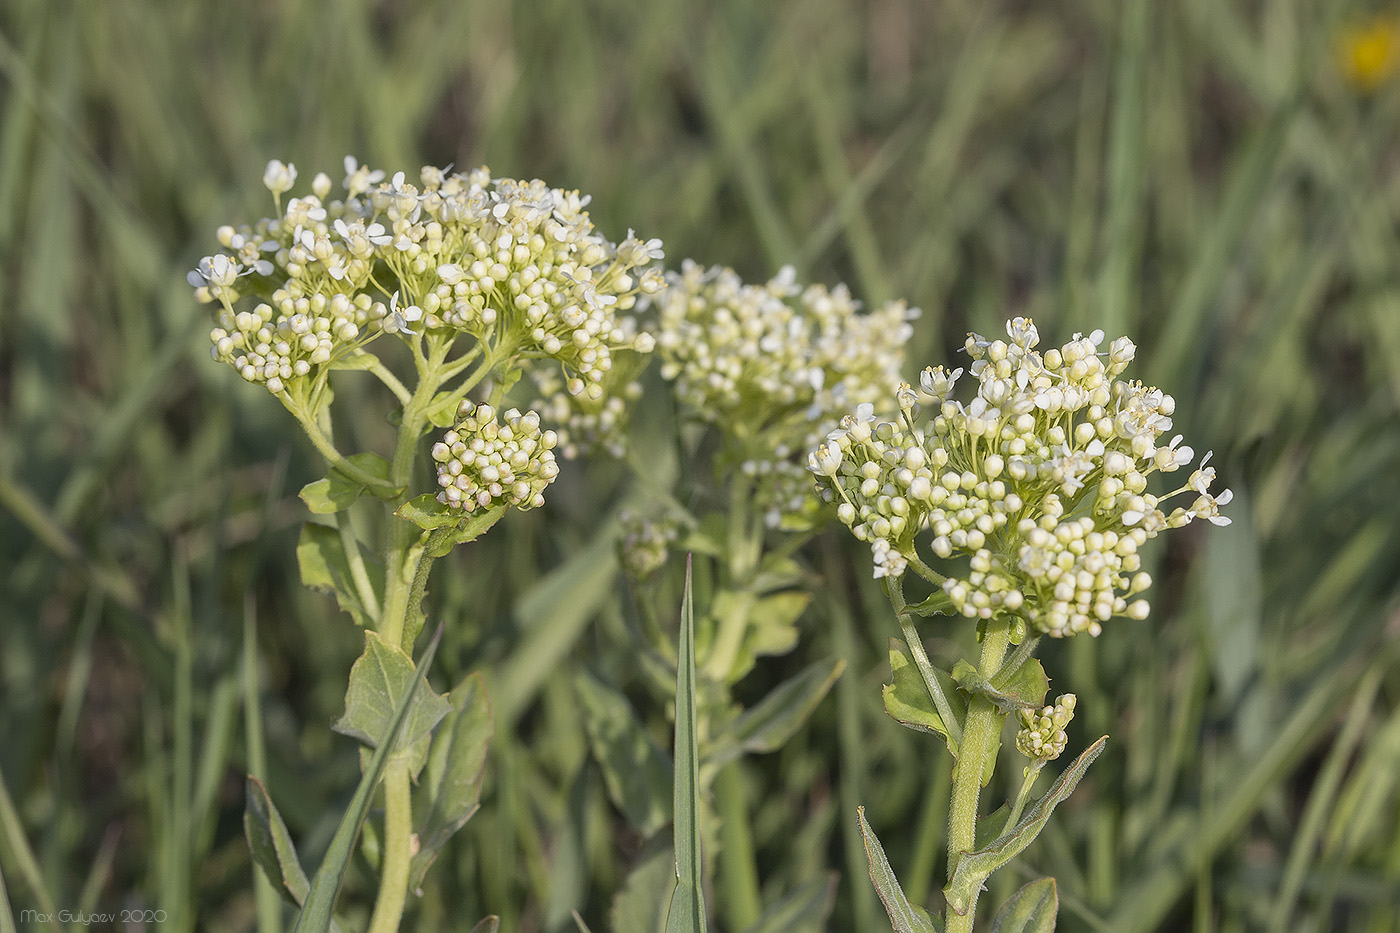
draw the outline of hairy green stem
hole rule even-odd
[[[385,819],[381,868],[380,889],[368,929],[370,933],[393,933],[399,929],[406,900],[412,856],[411,780],[408,758],[405,750],[393,757],[385,767],[383,782],[385,805]]]
[[[1040,760],[1035,760],[1025,770],[1022,785],[1006,821],[1006,826],[1008,830],[1016,824],[1020,817],[1029,798],[1031,790],[1045,762]]]
[[[973,696],[969,703],[954,774],[949,820],[948,847],[948,875],[950,879],[961,855],[974,849],[979,796],[984,774],[989,774],[994,766],[998,737],[1006,716],[983,696]],[[985,629],[978,671],[989,680],[1000,670],[1009,642],[1010,622],[1004,618],[990,621]],[[950,905],[945,915],[947,933],[972,933],[978,891],[974,891],[966,913],[958,916]]]

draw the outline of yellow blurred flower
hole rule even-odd
[[[1394,74],[1400,64],[1400,22],[1393,18],[1377,17],[1368,22],[1346,28],[1339,34],[1336,47],[1340,70],[1349,83],[1358,90],[1368,92],[1373,91]]]

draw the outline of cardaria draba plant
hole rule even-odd
[[[868,398],[892,399],[902,380],[903,353],[918,311],[897,300],[865,313],[844,286],[799,285],[791,266],[763,285],[745,285],[731,268],[703,268],[688,260],[655,298],[657,341],[663,377],[673,382],[676,397],[688,417],[714,425],[722,439],[724,465],[751,478],[768,526],[810,527],[814,510],[810,480],[803,474],[801,456],[829,432],[856,401]]]
[[[917,389],[900,387],[898,419],[879,423],[869,405],[852,414],[809,455],[825,500],[837,503],[839,519],[872,548],[876,576],[899,576],[909,568],[942,587],[943,598],[928,607],[982,620],[1009,615],[1047,635],[1097,634],[1110,617],[1146,618],[1149,603],[1135,597],[1150,587],[1150,577],[1140,570],[1139,547],[1164,529],[1183,526],[1199,516],[1224,525],[1219,506],[1230,502],[1231,492],[1209,493],[1216,471],[1203,463],[1184,484],[1160,497],[1146,491],[1152,473],[1175,473],[1194,458],[1179,436],[1158,445],[1172,424],[1173,399],[1160,390],[1118,378],[1134,357],[1135,346],[1124,336],[1100,355],[1101,331],[1040,354],[1036,329],[1027,318],[1008,322],[1009,342],[970,335],[965,346],[977,392],[966,405],[950,397],[963,369],[927,368]],[[919,550],[922,543],[932,559],[966,555],[967,572],[945,575],[931,568]],[[1164,500],[1185,493],[1195,495],[1191,505],[1163,512]]]
[[[1103,332],[1076,336],[1061,347],[1042,352],[1033,322],[1018,317],[1007,324],[1007,341],[970,335],[965,345],[974,392],[966,403],[953,396],[964,369],[926,368],[917,388],[902,384],[896,392],[898,415],[883,421],[867,399],[809,454],[808,465],[824,498],[856,537],[870,545],[876,578],[882,578],[906,640],[890,644],[895,677],[885,693],[887,711],[909,726],[944,735],[957,761],[950,812],[946,930],[969,930],[982,881],[1027,845],[1103,745],[1096,742],[1023,817],[1022,811],[1037,771],[1062,751],[1075,700],[1071,694],[1038,712],[1048,683],[1032,654],[1039,636],[1097,635],[1113,617],[1147,618],[1150,576],[1141,569],[1140,549],[1151,537],[1199,518],[1226,525],[1219,508],[1232,500],[1230,491],[1210,492],[1215,476],[1207,454],[1185,482],[1160,495],[1148,491],[1152,475],[1178,473],[1195,458],[1179,434],[1170,437],[1174,399],[1160,390],[1122,377],[1136,351],[1125,336],[1103,348]],[[994,842],[974,851],[979,789],[991,778],[1002,724],[1010,711],[1019,711],[1023,727],[1015,744],[1031,761],[1022,790]],[[960,660],[950,673],[934,669],[911,622],[914,614],[976,618],[982,645],[978,664]],[[936,586],[935,593],[915,606],[906,605],[901,584],[910,570]],[[881,892],[893,918],[903,896],[894,882]],[[1169,498],[1190,497],[1168,510]]]
[[[660,241],[628,237],[616,244],[593,228],[585,196],[534,181],[492,177],[485,168],[456,173],[427,165],[411,183],[402,172],[390,176],[347,158],[339,192],[326,174],[316,174],[307,193],[289,197],[298,177],[294,166],[273,161],[263,176],[276,212],[252,224],[219,228],[220,253],[203,258],[188,278],[201,300],[215,304],[212,355],[273,395],[292,413],[331,468],[328,476],[303,488],[302,499],[329,524],[308,523],[297,551],[304,583],[330,591],[366,632],[366,651],[351,673],[344,716],[334,728],[388,754],[382,767],[383,826],[369,857],[380,872],[380,889],[368,929],[380,933],[398,928],[408,890],[417,886],[441,847],[475,809],[485,743],[453,738],[490,732],[490,714],[479,679],[470,678],[445,697],[414,685],[413,648],[424,621],[421,606],[432,561],[486,531],[511,508],[538,508],[559,469],[553,454],[561,439],[538,413],[506,406],[506,394],[526,372],[562,395],[548,411],[567,423],[574,415],[568,398],[618,417],[614,365],[619,356],[649,354],[654,343],[628,312],[642,294],[662,288]],[[347,417],[397,424],[393,450],[344,454],[332,437],[333,373],[368,372],[385,385],[397,411],[348,413]],[[253,792],[248,824],[251,844],[275,884],[298,897],[279,819],[265,790]],[[426,433],[443,430],[430,450],[437,481],[431,487],[416,468]],[[400,732],[384,714],[403,703],[410,711]],[[358,530],[378,524],[378,541],[362,542]],[[353,507],[368,521],[348,521]]]

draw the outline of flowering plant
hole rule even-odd
[[[1158,389],[1120,378],[1136,353],[1126,336],[1104,349],[1101,330],[1041,353],[1038,332],[1029,318],[1008,321],[1006,341],[970,334],[965,345],[976,395],[965,404],[952,398],[963,369],[926,368],[917,389],[903,384],[897,392],[898,416],[877,421],[873,403],[865,401],[811,452],[808,463],[824,498],[854,535],[871,546],[875,577],[882,579],[906,640],[890,643],[895,680],[885,691],[886,710],[910,727],[942,734],[957,761],[950,814],[946,930],[969,930],[982,881],[1026,846],[1102,747],[1102,739],[1081,756],[1031,811],[1022,816],[1032,782],[1044,763],[1060,755],[1075,702],[1071,693],[1037,714],[1049,682],[1032,654],[1040,636],[1097,635],[1113,617],[1147,618],[1150,575],[1141,569],[1140,547],[1160,532],[1201,518],[1226,525],[1220,510],[1232,493],[1209,491],[1216,475],[1206,455],[1184,484],[1160,496],[1147,491],[1151,475],[1176,473],[1195,457],[1180,435],[1159,443],[1172,426],[1173,398]],[[1002,723],[1012,711],[1022,718],[1016,747],[1032,760],[1020,794],[992,842],[976,845],[979,790],[993,774]],[[932,667],[911,617],[937,614],[976,618],[982,645],[977,666],[962,660],[948,673]],[[936,587],[932,595],[913,606],[905,603],[902,581],[909,570]],[[890,873],[881,892],[892,915],[911,910]],[[1167,498],[1191,494],[1191,504],[1164,511]]]
[[[492,177],[485,168],[459,173],[426,165],[415,184],[347,159],[339,196],[324,172],[312,179],[310,193],[284,199],[298,179],[295,166],[271,161],[263,177],[277,212],[250,225],[219,228],[220,252],[202,259],[188,278],[200,299],[215,304],[211,355],[272,394],[293,414],[331,469],[300,492],[310,511],[330,524],[307,523],[298,550],[303,582],[331,593],[365,631],[366,650],[349,675],[345,715],[334,727],[365,744],[365,773],[358,813],[347,813],[343,845],[333,847],[310,890],[268,791],[250,778],[247,828],[254,855],[278,888],[302,906],[328,911],[354,837],[381,776],[385,819],[365,853],[380,872],[380,890],[368,928],[379,933],[398,928],[407,891],[417,886],[442,847],[475,810],[492,714],[478,676],[442,696],[421,682],[433,645],[413,665],[427,579],[434,560],[485,532],[512,508],[538,508],[559,470],[553,453],[561,438],[536,412],[502,407],[523,374],[587,404],[606,406],[615,358],[650,353],[654,342],[627,313],[641,295],[661,288],[661,242],[629,237],[615,244],[596,231],[587,212],[588,197],[533,181]],[[392,394],[397,438],[391,451],[344,454],[332,437],[333,373],[369,372]],[[431,448],[437,490],[418,492],[415,486],[423,436],[446,428]],[[352,509],[380,527],[376,544],[350,519]],[[567,431],[574,409],[556,399],[552,408]],[[406,381],[393,367],[407,355],[413,367]]]

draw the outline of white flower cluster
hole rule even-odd
[[[845,286],[799,286],[790,267],[762,286],[745,285],[732,269],[705,269],[687,260],[680,273],[669,275],[667,288],[655,297],[658,354],[663,358],[662,377],[674,381],[677,398],[699,419],[716,425],[724,434],[729,455],[758,482],[760,504],[767,507],[770,526],[813,505],[810,483],[803,474],[799,456],[835,427],[839,418],[857,400],[869,398],[891,399],[900,384],[904,352],[918,310],[896,301],[864,314]]]
[[[1017,750],[1026,757],[1041,764],[1057,758],[1063,753],[1067,743],[1065,728],[1073,718],[1077,699],[1074,693],[1058,696],[1054,705],[1045,707],[1039,711],[1024,709],[1017,711],[1021,724],[1015,740]]]
[[[244,228],[222,227],[217,236],[225,251],[204,259],[188,278],[202,301],[219,301],[213,355],[276,393],[293,376],[303,376],[383,332],[419,336],[420,329],[464,331],[499,351],[554,358],[567,369],[569,392],[598,397],[614,351],[623,348],[649,352],[653,342],[626,314],[640,294],[661,289],[665,279],[653,262],[663,257],[660,241],[629,237],[615,245],[595,231],[585,209],[589,198],[535,181],[492,179],[485,167],[464,174],[425,165],[415,186],[400,172],[389,178],[345,158],[344,198],[330,200],[332,180],[322,172],[311,182],[312,194],[281,201],[297,179],[295,166],[271,162],[263,180],[273,194],[280,214]],[[266,300],[250,311],[235,310],[242,286]]]
[[[1037,331],[1029,319],[1017,318],[1007,324],[1009,342],[970,335],[965,345],[978,392],[965,406],[949,397],[963,370],[926,369],[918,389],[903,385],[897,394],[901,414],[897,421],[877,422],[872,404],[862,404],[809,455],[823,498],[838,505],[838,517],[872,548],[876,577],[901,575],[911,563],[935,580],[916,548],[916,535],[927,532],[929,550],[940,559],[966,555],[968,575],[944,578],[943,590],[952,610],[977,619],[1013,612],[1050,636],[1096,633],[1110,616],[1145,618],[1150,608],[1145,599],[1127,600],[1151,586],[1137,550],[1159,531],[1201,518],[1225,525],[1218,508],[1231,500],[1231,492],[1210,493],[1215,471],[1204,460],[1185,485],[1159,498],[1146,491],[1149,474],[1176,471],[1195,456],[1178,435],[1162,446],[1158,440],[1170,427],[1174,401],[1159,390],[1117,378],[1136,354],[1134,344],[1122,337],[1101,352],[1102,332],[1076,337],[1062,347],[1039,353]],[[1163,499],[1184,492],[1196,493],[1193,505],[1166,513],[1159,507]],[[931,420],[919,420],[924,406],[931,410]]]
[[[532,411],[523,414],[515,409],[507,409],[500,424],[492,406],[463,401],[459,410],[459,423],[434,445],[431,452],[438,470],[439,502],[469,512],[507,503],[524,510],[544,505],[543,491],[559,473],[552,450],[558,441],[552,430],[541,430],[539,415]]]

